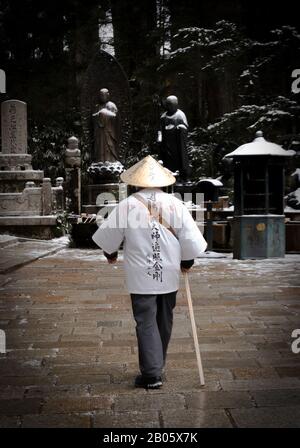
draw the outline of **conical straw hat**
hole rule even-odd
[[[126,183],[130,185],[141,187],[160,187],[167,186],[173,184],[176,180],[169,170],[165,168],[152,157],[149,155],[140,161],[132,166],[121,174],[121,180]]]

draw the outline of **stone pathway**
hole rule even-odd
[[[200,389],[187,305],[182,283],[178,296],[172,341],[170,345],[164,387],[156,391],[134,390],[132,383],[137,371],[137,345],[129,295],[125,291],[122,261],[113,266],[106,265],[99,250],[64,249],[28,264],[17,263],[18,270],[13,267],[13,249],[17,250],[15,259],[20,261],[30,246],[24,245],[0,249],[2,273],[8,265],[10,273],[1,275],[0,328],[6,332],[7,354],[0,354],[0,427],[251,427],[255,426],[278,427],[300,426],[300,356],[291,352],[292,330],[300,327],[300,255],[289,255],[283,260],[241,261],[233,260],[229,257],[217,259],[198,259],[190,277],[191,286],[206,381],[205,388]]]
[[[66,238],[60,238],[48,241],[32,240],[24,238],[19,238],[7,235],[0,235],[0,276],[14,270],[19,267],[45,256],[55,253],[63,248],[66,243]]]

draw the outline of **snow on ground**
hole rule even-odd
[[[232,259],[233,253],[220,253],[212,251],[210,252],[206,252],[200,257],[196,259],[194,265],[202,267],[202,272],[205,272],[206,268],[211,268],[211,265],[215,265],[219,267],[223,265],[226,270],[230,270],[239,271],[240,275],[247,276],[262,276],[266,274],[274,273],[276,276],[276,272],[285,270],[289,272],[289,277],[294,276],[296,281],[299,277],[299,287],[300,285],[300,254],[288,254],[283,258],[256,259],[242,260]],[[100,262],[107,261],[100,249],[69,249],[67,248],[53,255],[49,255],[47,258],[51,257],[60,258],[67,258],[71,260],[77,259],[81,261]],[[123,251],[119,251],[118,261],[123,261]],[[120,264],[112,265],[112,269],[117,269]],[[222,274],[220,270],[220,277]]]
[[[70,242],[69,236],[66,235],[58,238],[53,238],[50,242],[58,244],[63,244],[61,245],[67,246],[71,243]]]
[[[98,249],[88,249],[70,248],[66,248],[62,250],[55,254],[51,254],[46,258],[66,258],[66,257],[73,260],[76,259],[83,261],[106,261],[106,257],[103,254],[102,250]],[[119,253],[119,260],[123,260],[123,254],[121,250]]]
[[[212,258],[199,258],[195,260],[195,266],[201,266],[201,271],[196,273],[199,275],[204,274],[210,270],[213,263],[218,268],[218,272],[220,279],[228,274],[228,271],[234,271],[234,277],[252,277],[252,279],[266,277],[273,275],[276,279],[276,273],[287,272],[289,284],[291,287],[291,278],[294,286],[300,286],[300,254],[288,254],[283,258],[255,259],[241,260],[233,259],[231,253],[231,257],[221,258],[216,259]],[[283,283],[281,287],[285,287]],[[220,267],[223,266],[224,270]]]
[[[300,181],[300,168],[296,168],[296,170],[290,175],[293,176],[297,176],[299,183]]]

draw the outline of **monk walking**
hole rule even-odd
[[[162,384],[162,373],[166,360],[167,350],[171,335],[173,322],[173,312],[176,302],[176,296],[179,286],[180,270],[187,271],[192,267],[195,258],[205,251],[207,244],[186,206],[173,195],[165,193],[161,188],[175,183],[175,179],[171,172],[162,166],[150,156],[148,156],[121,174],[121,180],[129,185],[137,187],[138,191],[119,203],[93,236],[93,240],[102,248],[110,264],[117,261],[119,247],[123,242],[124,254],[124,264],[127,287],[131,297],[133,314],[136,324],[140,373],[135,380],[135,386],[150,389],[160,388]]]

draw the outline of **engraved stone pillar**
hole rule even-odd
[[[18,171],[18,175],[6,173],[1,175],[0,184],[0,192],[17,191],[21,191],[24,187],[26,181],[42,179],[43,175],[42,171],[33,171],[31,164],[31,155],[27,153],[27,104],[18,100],[8,100],[1,103],[1,132],[2,138],[1,142],[0,163],[0,172],[14,171]],[[11,177],[15,180],[14,188],[10,188],[12,183]]]
[[[27,107],[26,103],[18,100],[6,100],[1,105],[1,112],[2,122],[1,126],[2,138],[2,154],[27,154]]]
[[[51,179],[49,178],[45,178],[43,179],[42,190],[42,205],[43,215],[50,215],[52,212],[52,196]]]

